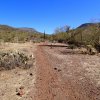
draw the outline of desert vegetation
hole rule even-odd
[[[26,28],[15,28],[10,26],[4,25],[0,25],[0,42],[10,42],[17,43],[15,42],[19,43],[17,42],[21,43],[28,42],[31,40],[33,41],[34,40],[39,41],[40,39],[41,37],[42,39],[43,33],[41,33],[35,30],[36,29]]]
[[[0,52],[0,70],[4,70],[2,69],[8,70],[13,69],[17,67],[27,69],[33,66],[33,62],[32,55],[29,56],[31,57],[29,57],[23,53],[21,52],[17,52],[8,51],[4,52]]]
[[[25,44],[13,43],[2,43],[0,46],[0,70],[6,70],[15,69],[17,67],[25,69],[27,69],[33,66],[34,58],[33,59],[33,54],[28,53],[27,55],[27,51],[28,52],[26,48],[22,46],[26,45]]]
[[[54,41],[58,42],[62,42],[68,44],[70,48],[81,47],[87,48],[89,51],[93,51],[100,52],[100,23],[85,23],[74,29],[71,29],[68,25],[56,28],[54,33],[51,35],[43,33],[41,33],[35,30],[36,29],[26,28],[15,28],[5,25],[0,25],[0,42],[11,42],[15,43],[17,42],[22,43],[30,41],[35,42],[42,42],[47,41],[54,42]],[[90,54],[92,54],[91,52]]]
[[[68,43],[72,48],[77,47],[83,47],[88,48],[89,51],[89,48],[92,53],[93,49],[93,48],[97,50],[97,52],[100,52],[100,23],[85,23],[87,24],[83,24],[75,29],[71,29],[67,26],[66,26],[68,28],[65,28],[65,26],[63,27],[63,31],[62,28],[58,28],[52,36],[55,41]],[[91,46],[88,46],[89,45]]]

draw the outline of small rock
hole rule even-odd
[[[33,76],[32,72],[31,74],[30,72],[30,76]]]
[[[24,95],[23,88],[24,90],[24,86],[20,86],[19,89],[17,87],[16,90],[17,94],[15,94],[21,97]]]
[[[57,68],[54,68],[54,70],[57,70]]]
[[[20,90],[24,89],[24,86],[20,86],[19,90],[20,88]]]
[[[16,95],[20,96],[21,98],[24,94],[23,90],[20,90]]]
[[[58,69],[58,72],[62,71],[60,70],[62,69]]]

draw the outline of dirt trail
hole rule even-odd
[[[76,54],[74,58],[74,55],[67,55],[68,59],[67,57],[65,61],[61,61],[65,59],[62,58],[67,56],[60,57],[58,60],[59,56],[58,57],[54,56],[57,55],[59,50],[58,48],[56,52],[56,49],[50,49],[50,47],[48,47],[38,46],[37,49],[36,53],[36,57],[37,75],[35,87],[35,93],[33,96],[31,93],[33,100],[100,100],[100,93],[99,84],[98,87],[96,86],[95,81],[92,80],[91,77],[89,78],[88,74],[86,74],[84,69],[85,67],[82,68],[82,66],[78,64],[80,63],[79,60],[81,56],[78,57]],[[68,63],[69,61],[70,60],[71,65]],[[78,66],[76,70],[76,65],[80,66],[79,67]],[[82,59],[85,57],[83,56],[81,57],[83,57]],[[99,57],[98,60],[100,60]],[[84,59],[83,62],[85,62]],[[60,66],[60,67],[58,66],[59,64]],[[91,59],[90,61],[92,61]],[[64,64],[65,62],[65,66]],[[91,73],[90,71],[89,73]],[[61,51],[61,48],[60,49]]]
[[[36,54],[36,58],[38,70],[37,76],[36,89],[36,93],[34,97],[33,96],[34,100],[66,100],[66,93],[65,95],[64,91],[61,90],[60,86],[60,82],[59,82],[57,74],[53,71],[55,69],[51,69],[54,67],[51,67],[51,65],[48,60],[46,56],[45,57],[45,53],[42,48],[42,47],[38,47],[37,53]]]

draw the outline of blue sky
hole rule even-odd
[[[0,0],[0,24],[4,24],[16,27],[30,27],[34,28],[42,33],[45,29],[46,33],[53,33],[56,27],[58,27],[62,26],[67,25],[71,26],[71,28],[74,28],[78,26],[83,23],[94,21],[94,19],[100,19],[100,0]]]

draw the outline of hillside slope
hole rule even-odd
[[[17,41],[22,42],[28,41],[35,37],[35,38],[39,38],[41,35],[41,33],[36,30],[32,28],[16,28],[6,25],[0,25],[0,41],[11,42],[19,42]]]
[[[100,23],[85,23],[83,24],[78,27],[74,29],[70,29],[70,30],[66,32],[62,32],[54,34],[53,35],[54,40],[63,41],[74,44],[79,45],[92,45],[93,47],[100,48]]]

